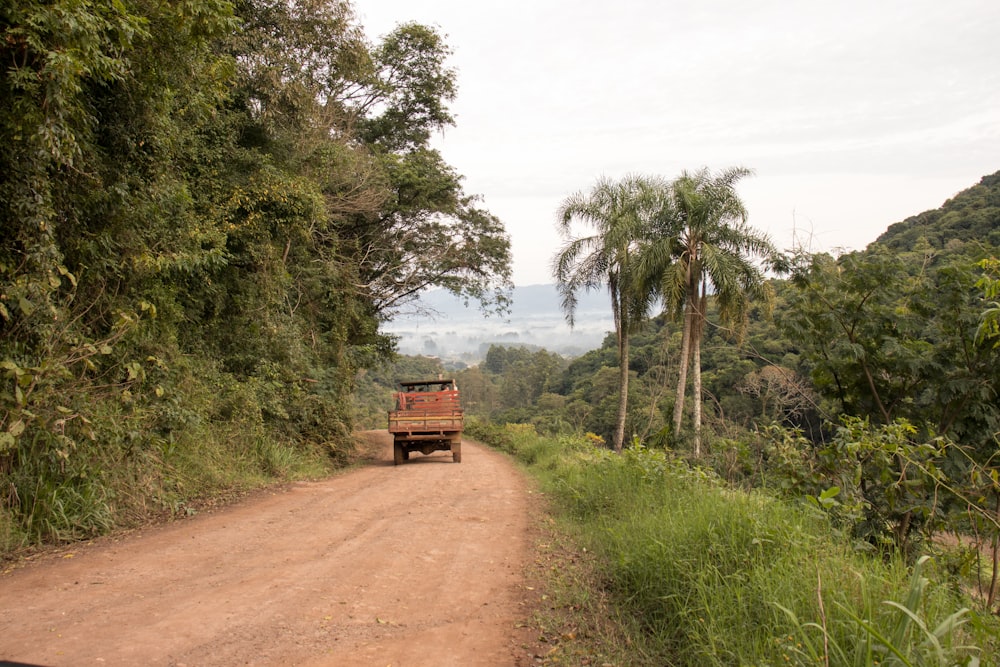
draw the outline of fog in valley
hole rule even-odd
[[[580,294],[572,329],[567,322],[554,285],[533,285],[514,289],[512,311],[505,317],[485,316],[473,302],[467,306],[459,299],[442,290],[430,291],[421,298],[422,306],[438,314],[403,315],[382,326],[383,331],[398,337],[398,349],[401,354],[436,356],[447,362],[475,365],[481,361],[492,344],[533,346],[567,356],[577,356],[600,346],[605,337],[614,330],[609,297],[605,291]]]

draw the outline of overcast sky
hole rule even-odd
[[[514,281],[519,285],[552,283],[550,264],[561,243],[555,227],[555,210],[573,192],[590,189],[598,177],[642,173],[674,178],[683,170],[745,166],[756,172],[739,186],[753,226],[769,233],[779,248],[791,248],[794,240],[812,250],[862,249],[893,223],[933,207],[1000,168],[1000,0],[727,0],[695,2],[664,0],[509,0],[354,0],[355,10],[373,41],[404,21],[436,25],[454,52],[449,64],[458,71],[458,96],[452,107],[458,123],[436,142],[446,160],[465,176],[465,191],[482,195],[486,207],[504,222],[512,240]]]

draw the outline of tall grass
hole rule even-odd
[[[796,630],[796,643],[787,647],[788,652],[796,656],[796,661],[811,664],[833,664],[860,667],[871,665],[910,667],[917,665],[979,665],[978,650],[973,647],[957,646],[953,642],[961,635],[958,631],[968,620],[968,610],[963,608],[948,616],[935,626],[930,626],[922,616],[922,604],[929,582],[922,574],[929,558],[925,556],[918,560],[911,575],[909,591],[901,602],[883,601],[890,617],[882,625],[872,621],[880,615],[872,607],[873,601],[868,595],[864,596],[864,615],[857,615],[852,609],[842,609],[844,618],[833,620],[847,623],[846,632],[841,634],[852,641],[846,644],[828,627],[826,617],[820,623],[814,622],[802,623],[794,613],[787,609],[779,606],[792,622]]]
[[[630,664],[712,666],[908,664],[919,665],[976,665],[976,650],[960,646],[968,642],[960,600],[944,587],[932,585],[925,576],[933,564],[923,561],[917,589],[905,563],[857,553],[834,532],[820,513],[760,494],[731,490],[709,473],[693,469],[663,452],[634,448],[619,456],[587,446],[582,439],[538,437],[522,426],[511,430],[474,426],[474,433],[528,463],[564,518],[574,527],[583,546],[599,554],[602,585],[613,601],[627,637]],[[867,663],[854,659],[861,654],[871,657]],[[898,631],[905,620],[907,632]]]
[[[285,427],[292,419],[265,419],[259,398],[250,387],[207,373],[185,379],[182,395],[144,403],[100,399],[73,408],[82,417],[73,422],[90,425],[87,431],[58,433],[41,429],[27,430],[14,449],[0,453],[0,556],[13,554],[26,547],[91,538],[119,527],[132,526],[169,515],[189,515],[205,504],[282,480],[321,477],[344,460],[348,446],[341,437],[338,420],[328,419],[320,423],[320,432],[310,440],[304,438],[301,424]],[[320,442],[324,430],[329,433],[329,443]]]

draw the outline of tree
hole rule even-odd
[[[321,231],[339,260],[357,269],[348,287],[369,303],[374,316],[383,321],[413,302],[421,291],[436,286],[482,304],[484,310],[505,310],[510,282],[510,242],[501,221],[484,208],[479,197],[463,192],[462,177],[429,145],[432,135],[455,123],[448,106],[457,93],[456,72],[445,64],[451,51],[438,31],[412,22],[399,25],[378,44],[368,47],[349,2],[334,0],[289,3],[284,0],[243,0],[239,4],[245,29],[232,40],[232,53],[240,67],[240,90],[236,97],[252,120],[243,135],[277,159],[294,158],[293,169],[306,171],[321,187],[328,209],[329,224]]]
[[[424,286],[437,285],[472,299],[501,304],[510,269],[509,243],[501,222],[461,188],[461,177],[429,145],[430,136],[453,121],[447,105],[454,98],[455,76],[444,64],[449,51],[436,30],[405,24],[375,47],[367,41],[347,0],[178,0],[174,2],[81,2],[74,0],[21,0],[0,3],[0,288],[0,488],[0,514],[17,498],[15,511],[44,525],[34,503],[48,503],[43,489],[62,488],[93,498],[134,498],[140,507],[161,492],[153,486],[109,492],[98,470],[129,470],[128,479],[163,479],[166,486],[177,473],[163,456],[138,453],[213,448],[223,453],[261,437],[289,446],[310,445],[337,456],[351,447],[350,393],[358,370],[392,354],[392,338],[379,332],[379,324]],[[74,534],[92,524],[63,513]],[[238,439],[225,432],[229,421],[240,422]]]
[[[788,306],[780,315],[780,324],[789,337],[798,342],[812,361],[812,378],[819,391],[836,399],[840,410],[853,415],[870,416],[882,424],[888,424],[897,416],[895,412],[902,402],[917,393],[919,376],[915,369],[927,358],[927,350],[914,349],[919,322],[910,309],[901,308],[900,301],[909,282],[900,257],[884,252],[872,253],[851,253],[836,260],[827,254],[797,256]]]
[[[975,286],[980,277],[975,260],[962,255],[939,256],[892,252],[879,244],[864,252],[850,253],[835,260],[827,255],[808,255],[797,258],[787,305],[778,318],[782,329],[796,342],[810,364],[816,389],[837,402],[839,411],[885,424],[902,417],[916,424],[929,424],[933,431],[964,440],[974,433],[973,442],[995,432],[1000,418],[994,407],[998,378],[990,344],[976,335],[981,330],[983,293]]]
[[[979,265],[984,271],[983,275],[977,283],[978,287],[982,288],[984,297],[988,302],[988,306],[982,315],[982,320],[977,333],[977,341],[982,342],[991,341],[996,349],[1000,344],[1000,296],[1000,261],[995,256],[981,261]]]
[[[629,336],[640,327],[652,304],[650,290],[640,290],[636,277],[636,261],[643,243],[647,240],[655,218],[662,208],[661,201],[664,185],[659,179],[636,176],[628,176],[619,181],[601,178],[589,193],[578,192],[565,199],[558,210],[558,227],[566,243],[553,259],[553,272],[561,298],[561,305],[572,327],[578,291],[598,289],[605,284],[610,294],[618,349],[619,371],[619,401],[613,444],[616,453],[622,450],[627,412],[629,360]],[[573,221],[580,221],[592,227],[593,233],[587,236],[573,237]]]
[[[777,252],[767,236],[746,225],[747,211],[735,188],[740,179],[753,173],[743,168],[731,168],[715,175],[704,168],[694,173],[686,171],[669,184],[663,197],[664,211],[656,220],[655,241],[647,245],[639,262],[642,283],[661,297],[667,307],[683,319],[679,373],[673,418],[675,435],[681,431],[688,368],[693,366],[693,390],[694,454],[700,457],[701,407],[701,343],[706,319],[706,307],[709,294],[713,295],[722,321],[738,336],[742,336],[752,299],[770,297],[763,270],[753,259],[775,260]]]
[[[458,296],[479,302],[485,311],[504,311],[509,303],[511,261],[509,239],[501,221],[483,207],[480,197],[463,192],[462,178],[430,145],[430,136],[455,122],[446,104],[454,99],[457,88],[455,71],[445,65],[450,52],[441,35],[431,27],[405,22],[385,37],[381,44],[355,59],[354,81],[328,89],[327,112],[338,120],[337,133],[358,138],[370,155],[370,180],[382,190],[377,211],[361,210],[345,217],[338,231],[345,241],[344,250],[358,266],[357,288],[370,298],[376,315],[385,320],[414,302],[421,291],[439,286]]]

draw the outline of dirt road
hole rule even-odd
[[[531,658],[522,646],[524,631],[515,630],[528,613],[523,575],[530,557],[528,484],[503,456],[466,441],[462,464],[452,463],[450,452],[413,456],[407,465],[392,466],[391,442],[384,432],[377,439],[377,460],[371,465],[325,481],[295,484],[285,491],[261,494],[225,509],[49,555],[0,575],[0,660],[43,665],[182,665],[491,666],[530,664]]]

